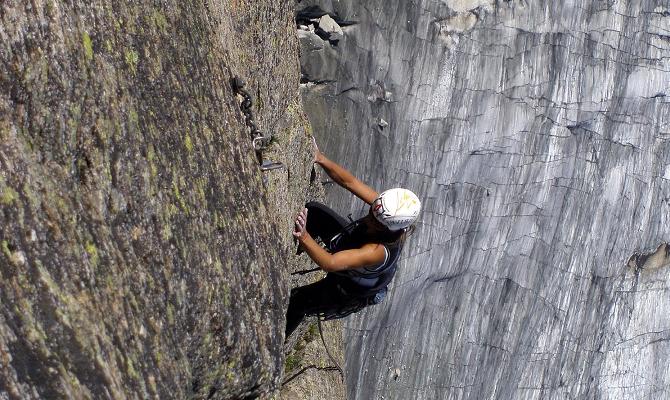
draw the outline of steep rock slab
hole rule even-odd
[[[595,2],[503,1],[343,1],[300,2],[300,7],[317,5],[338,20],[353,21],[336,47],[318,53],[318,64],[329,64],[335,82],[305,82],[303,96],[316,133],[326,152],[379,189],[404,185],[420,193],[425,207],[417,233],[411,240],[388,301],[349,321],[347,363],[350,397],[357,399],[450,399],[669,398],[670,319],[666,312],[670,296],[667,243],[670,239],[670,10],[662,1]],[[361,204],[334,190],[329,199],[344,212],[363,212]]]
[[[307,149],[295,91],[298,82],[292,13],[287,4],[225,2],[136,2],[132,4],[108,2],[7,1],[0,5],[0,372],[0,398],[243,398],[273,391],[279,383],[283,367],[282,346],[287,283],[282,274],[286,267],[290,213],[271,213],[278,199],[268,202],[247,132],[229,83],[231,76],[242,75],[256,99],[257,121],[262,129],[272,129],[293,153],[295,177],[306,177]],[[307,183],[273,175],[269,184],[285,178],[280,200],[296,200],[288,191],[303,192]]]

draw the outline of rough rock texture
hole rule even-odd
[[[405,185],[421,195],[425,208],[387,302],[347,322],[347,365],[349,394],[352,399],[659,399],[670,398],[670,319],[667,312],[670,301],[670,181],[670,7],[665,1],[456,1],[321,0],[299,2],[298,8],[318,5],[337,21],[350,21],[336,47],[309,43],[313,51],[301,53],[304,103],[324,152],[379,189]],[[333,189],[328,196],[344,213],[364,211],[361,203]]]
[[[0,399],[44,398],[244,398],[274,391],[279,385],[284,364],[283,348],[284,316],[288,292],[287,267],[292,264],[291,218],[304,200],[309,181],[310,141],[298,97],[297,45],[292,9],[288,1],[134,2],[34,0],[1,2],[0,16]],[[229,80],[241,75],[255,99],[256,120],[261,130],[271,130],[277,137],[266,156],[285,163],[288,168],[261,174]]]
[[[322,322],[323,341],[320,335],[315,318],[310,318],[306,324],[306,331],[301,337],[299,342],[292,347],[293,351],[287,355],[285,366],[286,366],[282,390],[279,399],[286,400],[346,400],[346,387],[340,369],[344,367],[344,358],[343,325],[341,320]],[[324,343],[330,353],[334,360],[330,359],[324,347]]]

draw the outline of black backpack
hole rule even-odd
[[[388,291],[388,286],[392,280],[396,270],[395,265],[386,270],[379,276],[380,280],[374,287],[368,288],[357,288],[351,291],[350,283],[348,286],[344,281],[337,285],[338,289],[343,293],[348,300],[337,307],[320,313],[319,318],[323,321],[342,318],[354,313],[358,312],[368,306],[375,305],[381,303],[385,297]],[[347,278],[341,277],[342,281]]]
[[[381,303],[387,294],[388,286],[392,280],[398,267],[394,265],[382,271],[377,275],[370,276],[380,278],[375,286],[367,288],[353,284],[346,276],[338,275],[339,283],[337,284],[338,288],[345,296],[349,300],[328,311],[321,312],[318,317],[324,321],[342,318],[359,311],[368,306]],[[332,252],[355,248],[357,248],[369,242],[369,238],[361,234],[359,227],[359,220],[354,222],[343,228],[337,240],[333,240],[328,244],[327,248]],[[394,248],[388,250],[400,252],[400,248]]]

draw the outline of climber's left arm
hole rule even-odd
[[[335,253],[330,253],[320,246],[305,229],[307,217],[307,208],[297,215],[293,234],[298,240],[300,245],[303,249],[318,266],[325,271],[332,272],[379,265],[384,261],[386,254],[383,245],[376,243],[365,244],[360,248],[340,251]]]

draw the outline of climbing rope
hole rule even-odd
[[[300,370],[287,379],[282,382],[282,386],[284,386],[298,377],[307,371],[311,369],[315,369],[321,371],[338,371],[341,378],[343,382],[345,381],[344,372],[330,352],[324,337],[320,318],[317,319],[318,328],[322,343],[325,349],[327,354],[334,366],[323,367],[319,367],[314,364],[304,367]]]
[[[343,381],[345,380],[344,373],[342,369],[332,355],[329,350],[324,338],[322,329],[321,320],[320,318],[317,318],[318,327],[320,335],[322,342],[328,356],[335,366],[336,369],[338,370]]]
[[[315,369],[321,371],[335,371],[338,369],[335,367],[319,367],[314,364],[313,364],[303,368],[299,371],[283,382],[282,385],[283,386],[287,384],[310,369]]]
[[[339,318],[360,310],[362,308],[357,308],[355,309],[347,310],[341,317],[339,313],[335,316],[326,314],[317,315],[317,320],[318,328],[322,343],[330,360],[331,360],[335,367],[316,368],[320,370],[338,370],[343,382],[345,381],[344,372],[330,352],[324,337],[321,322],[330,319]],[[299,375],[316,366],[309,366],[304,368],[296,374],[295,374],[290,378],[285,381],[282,385],[284,385],[294,379]],[[320,270],[320,268],[315,268],[313,269],[303,270],[292,273],[291,275],[303,275]],[[353,221],[350,213],[349,219]]]
[[[321,268],[320,267],[316,267],[318,268],[303,270],[297,271],[290,274],[292,276],[301,275],[305,275],[309,273],[321,270]]]

